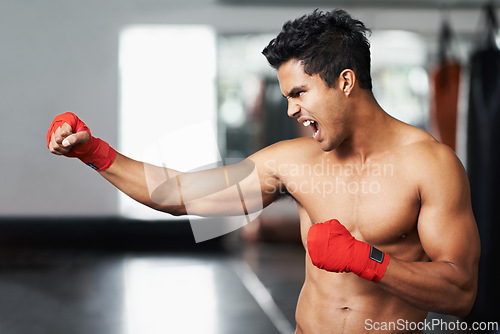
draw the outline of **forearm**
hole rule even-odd
[[[459,316],[463,316],[467,315],[474,302],[475,296],[475,280],[473,275],[454,263],[441,261],[431,262],[408,262],[392,257],[383,278],[378,284],[384,289],[415,306],[428,311]]]
[[[204,216],[223,215],[241,215],[256,212],[262,209],[263,197],[263,192],[260,186],[261,182],[254,162],[250,159],[235,165],[209,169],[188,173],[182,173],[171,169],[136,161],[118,153],[103,140],[92,136],[89,129],[75,114],[69,112],[57,116],[50,125],[47,135],[47,147],[54,154],[77,158],[100,173],[107,180],[124,193],[133,199],[154,209],[177,215],[187,214],[186,206],[189,206],[189,214]],[[266,192],[266,203],[270,202],[276,193]],[[271,175],[268,177],[277,182],[276,178]],[[278,189],[274,184],[269,184],[274,189]]]
[[[344,226],[336,218],[322,223],[314,224],[309,230],[307,240],[308,252],[314,265],[318,268],[333,272],[352,272],[364,279],[377,282],[378,286],[416,307],[429,311],[460,316],[465,316],[470,310],[475,298],[477,282],[477,272],[475,268],[477,264],[476,248],[471,245],[469,253],[436,255],[433,262],[407,262],[380,251],[365,242],[356,240]],[[461,262],[446,260],[450,258],[461,259]]]
[[[100,172],[103,177],[124,193],[135,200],[154,209],[176,215],[183,215],[187,214],[203,216],[238,216],[256,212],[263,209],[263,198],[258,175],[255,169],[255,164],[251,161],[245,161],[238,164],[188,173],[184,173],[136,161],[118,153],[114,162],[106,171]]]
[[[151,165],[131,159],[119,153],[118,152],[113,163],[107,170],[99,172],[103,177],[121,191],[133,199],[151,208],[176,215],[185,214],[185,207],[181,205],[179,200],[174,200],[179,196],[177,188],[172,190],[172,199],[169,205],[156,203],[152,201],[151,196],[152,191],[161,184],[180,173],[174,170]]]

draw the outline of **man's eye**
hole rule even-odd
[[[294,92],[289,94],[289,96],[285,96],[286,99],[289,100],[293,98],[297,98],[301,96],[306,92],[304,91],[297,91],[299,92]]]

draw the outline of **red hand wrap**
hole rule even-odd
[[[309,230],[307,240],[308,251],[313,264],[318,268],[333,272],[352,272],[365,279],[376,282],[381,280],[387,267],[390,258],[389,254],[384,253],[372,246],[364,242],[356,240],[346,228],[337,220],[333,219],[325,222],[313,225]]]
[[[86,143],[74,145],[71,150],[64,155],[68,157],[76,157],[89,166],[98,171],[102,171],[108,169],[113,162],[116,156],[116,151],[106,142],[98,138],[91,136],[90,140]],[[47,147],[49,147],[50,140],[55,131],[65,123],[69,124],[75,133],[86,131],[91,134],[90,129],[74,114],[70,112],[67,112],[55,117],[49,128],[47,135]]]

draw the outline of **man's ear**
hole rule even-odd
[[[337,83],[337,88],[347,97],[349,96],[354,88],[355,83],[356,81],[356,77],[354,71],[350,69],[344,69],[340,74]]]

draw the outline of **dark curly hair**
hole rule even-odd
[[[359,87],[371,90],[372,86],[370,71],[370,45],[366,35],[370,31],[361,21],[354,19],[344,10],[338,9],[327,12],[317,10],[292,21],[288,21],[284,24],[281,32],[262,51],[271,66],[277,70],[284,63],[292,59],[302,61],[305,73],[310,75],[319,74],[326,84],[333,88],[335,83],[341,72],[345,69],[353,70],[358,80]]]

